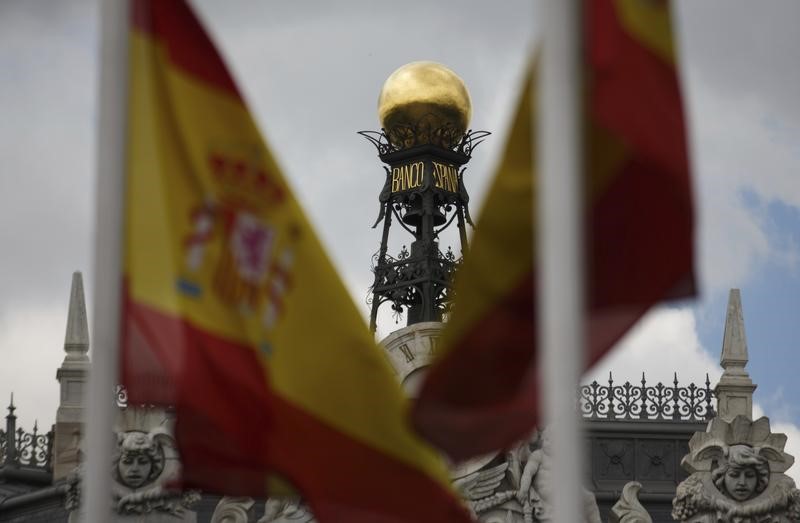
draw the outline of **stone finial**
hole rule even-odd
[[[738,374],[745,373],[744,368],[748,361],[748,352],[740,294],[740,289],[730,289],[729,296],[720,363],[726,372],[732,372]]]
[[[748,361],[748,351],[745,333],[740,293],[739,289],[731,289],[729,297],[720,362],[724,370],[719,382],[714,390],[718,403],[718,415],[728,421],[740,415],[752,420],[752,396],[756,386],[752,381],[745,367]]]
[[[72,276],[72,280],[64,346],[66,355],[56,375],[60,388],[60,400],[54,428],[54,442],[53,453],[54,457],[53,476],[55,481],[67,477],[79,463],[80,451],[73,437],[75,431],[81,432],[84,418],[83,409],[83,397],[90,364],[88,356],[89,344],[88,326],[81,272],[75,271]]]
[[[72,276],[72,280],[67,323],[64,348],[67,354],[66,359],[73,360],[88,361],[87,353],[89,348],[89,334],[81,271],[75,271]]]

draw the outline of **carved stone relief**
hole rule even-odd
[[[256,523],[308,523],[314,521],[311,511],[301,502],[297,500],[266,500],[264,515]]]
[[[673,460],[674,446],[674,440],[639,440],[637,447],[637,462],[638,472],[637,477],[643,479],[672,481],[674,478]]]
[[[609,518],[609,523],[652,523],[653,521],[650,515],[641,504],[638,499],[638,493],[642,486],[639,482],[633,481],[626,484],[623,488],[622,494],[618,502],[612,508]]]
[[[250,519],[250,515],[255,502],[252,498],[244,497],[232,497],[224,496],[218,503],[212,515],[210,523],[247,523]]]
[[[120,411],[117,424],[117,441],[111,474],[112,484],[112,499],[117,521],[158,522],[173,521],[196,522],[196,514],[189,509],[201,499],[197,491],[179,492],[166,487],[178,477],[180,466],[172,432],[172,420],[163,410],[152,408],[125,408]],[[66,496],[67,508],[74,511],[79,508],[82,471],[78,469],[67,478],[68,490]]]
[[[532,437],[504,454],[483,456],[452,468],[453,486],[477,520],[483,523],[539,523],[551,522],[550,495],[550,461],[547,431],[540,437],[537,431]],[[275,499],[266,501],[264,516],[257,523],[309,523],[314,521],[310,510],[300,501]],[[249,498],[223,498],[217,506],[211,523],[247,523],[253,501]],[[579,502],[585,507],[586,523],[600,523],[599,511],[593,495],[585,490]]]
[[[780,523],[800,521],[800,494],[792,479],[783,473],[792,465],[794,458],[783,451],[787,436],[771,433],[768,419],[764,417],[752,422],[744,416],[737,416],[729,422],[719,418],[714,419],[706,432],[696,433],[689,443],[690,452],[685,457],[681,465],[692,474],[679,485],[673,503],[673,516],[676,520],[694,523]]]
[[[161,409],[151,409],[128,408],[121,412],[120,429],[117,433],[117,446],[112,473],[115,482],[112,489],[117,512],[121,515],[168,514],[180,521],[195,521],[194,514],[188,509],[201,498],[197,492],[177,492],[166,488],[167,484],[176,479],[179,472],[179,462],[172,431],[172,422]]]
[[[610,439],[598,439],[596,442],[599,451],[595,454],[602,457],[599,464],[598,477],[602,479],[632,479],[634,476],[634,444],[633,440]]]
[[[484,523],[521,523],[550,521],[548,477],[550,473],[550,462],[546,447],[546,435],[541,438],[537,431],[531,437],[503,455],[486,455],[450,468],[454,486],[478,520]],[[408,394],[414,396],[422,376],[432,361],[443,325],[437,322],[415,324],[398,330],[389,335],[381,342],[385,349],[401,383]],[[586,506],[587,520],[592,523],[599,522],[599,512],[593,495],[586,490],[582,500]],[[632,441],[624,450],[630,454],[630,459],[624,463],[633,473]]]

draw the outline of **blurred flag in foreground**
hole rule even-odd
[[[589,0],[584,3],[585,145],[586,284],[588,351],[587,364],[593,364],[653,305],[664,299],[691,296],[694,292],[693,261],[693,214],[682,106],[672,41],[668,3],[664,1],[615,0]],[[540,405],[536,349],[533,204],[536,185],[531,148],[534,142],[531,101],[536,81],[534,69],[528,74],[500,166],[477,226],[474,242],[456,281],[456,304],[444,335],[443,354],[426,379],[411,416],[418,431],[457,460],[509,445],[525,436],[539,419]]]
[[[130,95],[125,213],[122,375],[131,403],[149,403],[175,406],[177,419],[176,435],[182,459],[184,485],[222,494],[266,496],[287,481],[307,500],[319,521],[464,522],[471,520],[451,491],[447,473],[437,454],[413,434],[406,421],[407,404],[387,359],[377,347],[281,175],[220,56],[185,1],[134,0],[130,37]]]

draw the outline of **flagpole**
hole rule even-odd
[[[545,420],[550,432],[553,522],[583,522],[581,492],[582,436],[575,409],[575,394],[584,360],[584,263],[583,242],[581,98],[582,89],[581,66],[581,0],[543,0],[538,3],[543,44],[539,79],[538,100],[532,101],[537,109],[536,156],[539,162],[536,171],[541,174],[537,202],[539,231],[538,240],[539,265],[538,282],[539,345],[542,349],[542,376]]]
[[[127,1],[99,1],[101,30],[100,51],[99,112],[97,146],[96,237],[94,263],[94,299],[92,349],[92,364],[86,398],[86,460],[84,497],[82,507],[85,522],[111,521],[111,483],[114,411],[114,388],[118,382],[118,344],[120,328],[120,296],[121,286],[125,149],[126,135],[129,5]]]

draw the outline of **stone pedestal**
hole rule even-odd
[[[743,415],[752,420],[752,397],[756,387],[752,382],[749,376],[740,377],[722,376],[714,391],[718,404],[718,416],[723,419],[730,421],[738,415]]]

